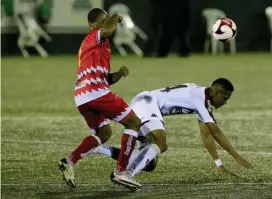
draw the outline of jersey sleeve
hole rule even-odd
[[[212,114],[213,113],[211,113],[207,110],[205,106],[201,107],[200,106],[197,110],[197,115],[196,113],[197,120],[198,118],[201,122],[206,123],[214,123],[216,122]]]
[[[192,102],[194,105],[196,109],[196,116],[201,122],[206,123],[216,123],[216,122],[212,113],[212,111],[208,104],[205,101],[205,99],[203,99],[199,96],[194,96]]]

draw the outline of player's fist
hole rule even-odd
[[[123,17],[116,13],[114,13],[111,18],[117,18],[119,20],[116,22],[121,23],[123,19]]]
[[[121,73],[122,77],[126,77],[129,73],[129,69],[125,66],[122,66],[119,71]]]
[[[230,175],[238,177],[239,176],[229,170],[223,165],[222,165],[218,167],[217,166],[218,171],[222,172],[223,173],[230,174]]]
[[[118,23],[121,23],[123,19],[123,18],[124,17],[119,15],[119,18]]]
[[[119,18],[118,21],[118,23],[121,23],[123,19],[123,17],[118,14],[117,14]]]
[[[240,156],[239,155],[236,159],[235,157],[236,162],[242,166],[246,168],[250,168],[253,166],[251,164]]]

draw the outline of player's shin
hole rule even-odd
[[[94,135],[90,135],[82,140],[81,144],[72,152],[67,160],[68,164],[75,165],[82,157],[86,156],[90,153],[91,153],[94,148],[98,147],[101,143],[101,141],[99,137]]]
[[[130,163],[127,169],[128,173],[133,177],[138,173],[144,168],[145,168],[148,163],[161,153],[161,151],[157,144],[151,144],[149,145],[148,145],[140,151],[139,155],[134,159],[134,161]]]
[[[98,154],[102,154],[107,156],[115,160],[119,160],[118,159],[120,152],[120,148],[118,148],[110,146],[103,144],[96,148],[95,153]],[[129,160],[129,164],[138,156],[139,152],[137,151],[133,151]]]
[[[122,172],[126,170],[128,163],[135,146],[137,135],[138,137],[138,132],[135,131],[130,129],[126,129],[123,134],[122,136],[121,143],[121,147],[120,152],[117,163],[116,170],[118,172]]]

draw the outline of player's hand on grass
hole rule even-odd
[[[129,69],[125,66],[122,66],[119,71],[122,75],[122,77],[126,77],[129,73]]]
[[[240,177],[239,176],[229,170],[223,165],[216,168],[218,169],[218,170],[223,173],[229,174],[236,177]]]
[[[252,165],[250,163],[240,156],[239,155],[236,159],[235,157],[236,162],[242,166],[246,168],[252,168]]]

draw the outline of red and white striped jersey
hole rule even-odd
[[[75,101],[76,105],[79,106],[86,103],[90,101],[98,98],[110,92],[108,81],[109,81],[110,63],[111,54],[110,45],[108,39],[101,41],[100,38],[100,33],[101,29],[96,29],[89,32],[84,39],[80,47],[78,54],[77,81],[76,81],[74,93]]]

